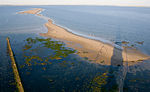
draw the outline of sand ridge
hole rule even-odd
[[[21,12],[17,12],[20,14],[37,14],[43,10],[42,8],[34,8],[31,10],[23,11]]]
[[[50,19],[48,19],[48,22],[44,25],[47,27],[48,31],[47,33],[40,33],[41,36],[50,37],[60,40],[66,43],[67,46],[73,48],[78,51],[77,54],[82,57],[88,58],[88,60],[104,65],[113,65],[117,66],[124,65],[124,63],[128,62],[129,65],[132,65],[134,62],[134,64],[143,60],[146,60],[150,58],[150,56],[147,55],[137,50],[133,49],[129,49],[125,47],[124,46],[123,50],[116,48],[113,46],[109,44],[99,41],[87,38],[74,34],[65,29],[57,25],[52,23],[54,22]],[[42,11],[42,9],[40,8],[35,8],[35,9],[22,12],[19,13],[22,14],[26,13],[31,14],[35,14],[44,18],[44,16],[38,13]]]

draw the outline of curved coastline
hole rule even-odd
[[[33,10],[23,11],[24,12],[19,12],[19,14],[23,14],[25,13],[30,14],[34,14],[43,18],[47,18],[48,22],[44,25],[47,27],[48,31],[47,33],[40,33],[41,36],[50,37],[60,40],[66,43],[67,46],[73,48],[79,52],[77,54],[82,57],[87,57],[88,59],[100,64],[105,65],[123,65],[126,60],[130,66],[131,65],[136,62],[136,63],[140,61],[149,59],[150,57],[150,56],[147,55],[141,52],[134,49],[123,48],[121,49],[115,47],[115,43],[113,46],[113,44],[105,43],[99,40],[93,39],[88,38],[74,33],[61,26],[54,23],[54,21],[49,18],[44,16],[39,13],[43,11],[43,9],[41,8],[34,8]]]
[[[52,19],[52,23],[58,26],[71,33],[75,35],[76,35],[87,38],[88,39],[96,40],[101,42],[106,43],[112,45],[117,45],[112,43],[112,42],[99,37],[94,37],[86,35],[85,35],[81,33],[76,32],[66,27],[56,23],[55,22],[53,19],[49,18],[51,21]],[[122,49],[122,47],[118,45],[116,46],[121,49]]]

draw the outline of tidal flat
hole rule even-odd
[[[10,58],[8,54],[7,49],[6,38],[9,37],[10,39],[10,43],[13,49],[14,55],[25,92],[80,92],[78,91],[86,92],[84,91],[93,92],[119,92],[117,91],[131,92],[135,91],[140,92],[147,92],[150,88],[150,79],[149,81],[150,73],[149,66],[150,64],[148,59],[150,54],[149,51],[149,30],[149,25],[148,27],[149,19],[149,8],[137,7],[127,7],[93,6],[1,6],[0,11],[6,11],[2,14],[0,14],[0,38],[1,36],[0,45],[0,51],[4,53],[0,53],[0,60],[1,58],[0,67],[1,74],[0,77],[0,88],[2,92],[13,92],[17,90],[10,62],[11,62]],[[129,15],[133,14],[137,16],[133,18],[124,16],[125,14]],[[140,30],[143,30],[142,35]],[[144,36],[138,36],[139,34]],[[89,34],[93,34],[89,36]]]

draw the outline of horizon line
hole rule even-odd
[[[64,6],[62,5],[69,6],[110,6],[123,7],[145,7],[150,8],[150,6],[142,6],[138,5],[140,6],[136,5],[103,5],[89,4],[0,4],[0,6],[46,6],[51,5],[52,6],[56,5],[57,6],[62,6],[60,5]]]

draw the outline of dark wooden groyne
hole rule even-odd
[[[18,89],[19,92],[24,92],[24,90],[23,86],[21,82],[21,78],[20,78],[19,74],[15,60],[14,56],[10,43],[9,38],[6,38],[7,42],[8,49],[10,58],[12,62],[11,62],[14,75],[15,81],[16,81],[16,85]]]

